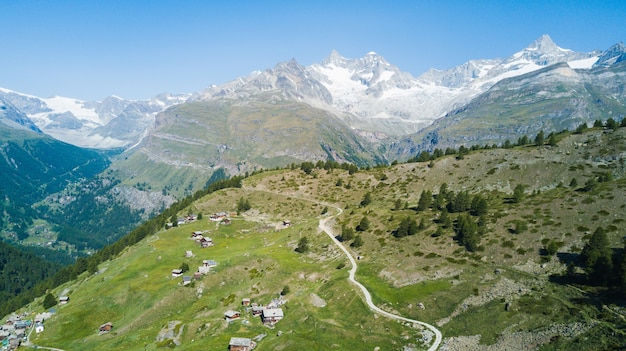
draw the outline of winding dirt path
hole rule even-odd
[[[327,234],[331,239],[347,256],[352,266],[349,272],[349,280],[361,290],[365,297],[366,302],[370,309],[377,313],[389,318],[418,324],[430,329],[435,334],[435,340],[428,350],[429,351],[436,351],[442,341],[442,333],[434,326],[425,322],[411,319],[390,313],[381,309],[374,304],[370,293],[367,288],[355,279],[355,275],[357,270],[357,263],[345,246],[339,241],[338,241],[333,233],[332,229],[327,222],[342,214],[342,209],[338,207],[332,206],[339,212],[335,215],[327,218],[320,219],[319,224],[319,228]]]
[[[342,209],[334,205],[325,202],[321,202],[299,196],[295,194],[287,195],[271,191],[262,187],[248,187],[244,186],[244,189],[282,195],[316,203],[333,208],[338,212],[335,215],[320,219],[319,224],[319,229],[327,234],[330,238],[345,254],[348,258],[352,267],[349,272],[349,280],[360,289],[365,297],[366,302],[371,310],[384,316],[393,319],[421,325],[433,332],[435,336],[435,341],[428,349],[428,351],[434,351],[438,349],[443,339],[442,334],[435,326],[422,321],[411,319],[390,313],[381,309],[373,303],[371,294],[366,287],[355,279],[355,275],[358,267],[356,261],[346,247],[334,236],[332,227],[327,223],[343,213]]]

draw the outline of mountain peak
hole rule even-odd
[[[555,44],[548,34],[544,34],[520,52],[518,52],[506,60],[506,63],[511,64],[524,64],[524,62],[531,62],[539,66],[546,66],[557,63],[585,59],[597,55],[595,52],[589,53],[576,52],[569,49],[562,48]]]
[[[305,70],[304,66],[300,65],[296,59],[294,58],[293,58],[288,61],[279,63],[275,66],[275,70],[281,70],[291,72],[293,73],[298,72],[304,72]]]
[[[322,64],[326,66],[327,65],[333,64],[339,66],[346,62],[346,58],[341,55],[337,50],[333,49],[330,54],[326,59],[322,61]]]
[[[606,67],[616,63],[626,61],[626,46],[621,42],[620,42],[610,47],[599,56],[598,61],[594,65],[594,67],[602,66]]]
[[[528,47],[538,48],[547,47],[556,47],[556,45],[549,35],[547,34],[543,34]]]
[[[555,43],[548,34],[544,34],[528,46],[525,50],[532,51],[539,51],[537,52],[552,54],[561,51],[570,51],[561,48],[555,44]]]
[[[390,66],[390,65],[385,59],[385,58],[380,55],[379,55],[375,52],[371,51],[368,53],[362,58],[360,60],[368,66],[371,67],[375,67],[380,65],[385,66]]]

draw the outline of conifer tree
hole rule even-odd
[[[371,193],[369,192],[367,192],[364,196],[364,197],[360,203],[361,206],[364,207],[370,204],[372,201]]]
[[[581,257],[585,265],[585,271],[588,277],[591,282],[604,285],[609,283],[613,268],[612,256],[612,252],[606,232],[602,227],[598,227],[594,232],[588,242],[584,247],[581,253]]]
[[[465,246],[467,250],[473,252],[478,248],[480,241],[480,236],[478,232],[477,224],[473,220],[468,214],[464,213],[459,216],[457,220],[457,225],[456,229],[458,240],[461,245]]]
[[[488,210],[488,204],[486,200],[479,194],[478,194],[473,197],[472,202],[470,208],[470,213],[475,216],[480,216],[486,214]]]
[[[544,144],[545,140],[544,132],[542,129],[536,136],[534,141],[535,143],[535,145],[540,146]]]
[[[354,239],[354,240],[350,246],[353,247],[357,248],[362,246],[363,244],[363,240],[361,236],[362,235],[357,235]]]
[[[365,231],[369,229],[370,223],[367,217],[365,216],[364,216],[359,223],[356,228],[357,231]]]
[[[432,200],[432,192],[427,190],[424,190],[421,194],[418,202],[417,209],[419,211],[423,211],[427,209],[431,206]]]
[[[514,189],[512,198],[513,202],[518,203],[523,199],[524,195],[524,186],[520,184],[518,184]]]
[[[57,303],[55,296],[50,293],[48,293],[44,298],[43,304],[43,308],[47,310],[48,309],[56,305]]]

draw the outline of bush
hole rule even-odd
[[[48,293],[45,297],[43,303],[43,308],[47,310],[48,309],[56,305],[57,303],[55,296],[50,293]]]
[[[356,248],[361,247],[363,244],[363,240],[361,236],[359,235],[357,235],[354,239],[354,240],[350,246]]]
[[[358,231],[365,231],[369,229],[370,225],[370,223],[367,217],[364,216],[359,223],[355,229]]]
[[[308,243],[308,239],[307,237],[303,237],[299,240],[297,248],[294,250],[299,253],[304,253],[308,252],[309,248]]]

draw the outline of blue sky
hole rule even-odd
[[[603,50],[620,41],[626,41],[626,1],[455,1],[340,1],[181,1],[100,0],[62,1],[0,0],[0,87],[44,97],[59,95],[88,100],[99,100],[109,95],[117,95],[129,99],[145,99],[162,92],[182,93],[199,91],[212,84],[220,84],[293,58],[304,65],[321,62],[334,48],[345,57],[358,58],[373,50],[401,69],[417,76],[431,68],[447,69],[472,59],[506,57],[522,49],[543,34],[549,34],[559,46],[578,51]]]

